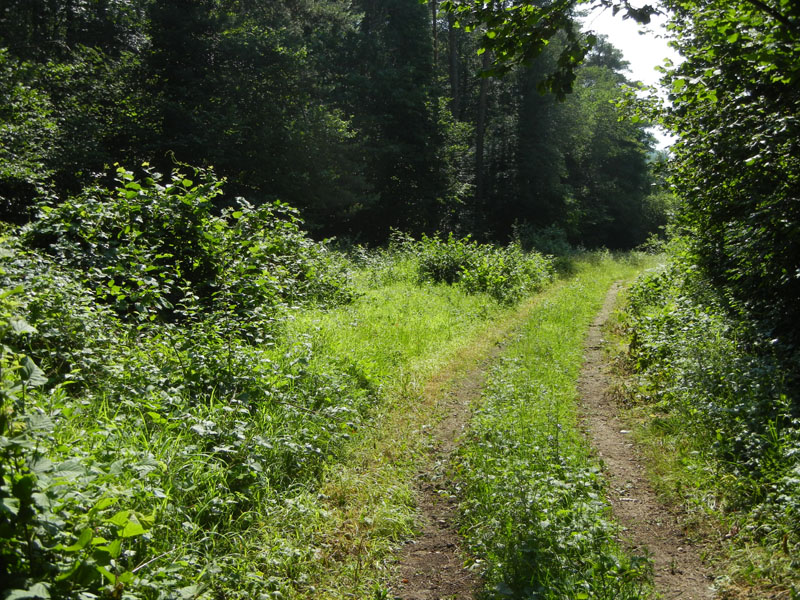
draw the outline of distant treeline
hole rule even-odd
[[[0,218],[13,222],[29,221],[42,199],[55,204],[80,191],[116,162],[132,167],[145,161],[168,173],[176,162],[214,169],[229,180],[222,204],[242,195],[257,205],[278,199],[298,208],[315,237],[338,236],[365,243],[383,243],[393,227],[414,234],[444,232],[475,235],[476,239],[505,241],[515,234],[531,242],[620,248],[635,246],[665,222],[669,198],[652,175],[653,141],[643,124],[624,119],[613,103],[623,97],[625,63],[616,49],[601,40],[578,72],[573,93],[564,102],[540,94],[536,87],[557,61],[559,39],[530,66],[516,67],[502,79],[480,76],[490,64],[490,51],[479,55],[484,29],[463,27],[432,3],[425,5],[415,0],[285,0],[270,2],[219,0],[95,0],[6,0],[0,19]]]

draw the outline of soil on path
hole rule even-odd
[[[626,542],[634,553],[649,555],[653,561],[656,590],[664,600],[704,600],[713,598],[712,580],[695,547],[681,529],[679,515],[660,503],[648,482],[625,424],[620,420],[618,408],[607,392],[612,382],[603,348],[602,329],[612,310],[621,285],[614,284],[607,295],[603,308],[590,328],[585,346],[585,361],[578,384],[584,425],[589,439],[603,463],[609,482],[609,499],[615,516],[625,529]],[[451,456],[469,420],[471,403],[480,397],[489,364],[501,354],[502,346],[498,342],[480,362],[463,372],[455,373],[445,370],[426,386],[424,397],[436,398],[437,411],[443,418],[429,430],[431,445],[431,468],[418,476],[418,508],[422,518],[422,529],[419,536],[407,544],[401,552],[392,596],[397,600],[472,600],[480,589],[480,579],[464,566],[466,557],[455,524],[457,505],[447,473]]]
[[[579,383],[583,421],[590,442],[603,462],[605,472],[609,481],[609,498],[615,518],[625,529],[625,541],[634,553],[649,555],[653,561],[655,588],[662,599],[702,600],[714,597],[711,575],[699,556],[700,548],[693,545],[681,528],[679,515],[662,504],[647,481],[644,469],[638,458],[636,450],[624,423],[619,419],[619,408],[607,392],[612,381],[608,371],[603,346],[602,327],[613,309],[620,286],[617,282],[609,291],[603,308],[592,325],[586,343],[585,361]]]
[[[418,509],[422,516],[422,530],[419,536],[404,547],[400,556],[393,596],[396,600],[471,600],[480,588],[480,578],[465,567],[466,554],[462,548],[456,525],[457,504],[448,475],[451,455],[470,418],[470,404],[480,397],[485,381],[488,365],[501,354],[502,347],[498,342],[481,362],[462,374],[446,376],[446,372],[426,385],[425,396],[438,396],[437,410],[443,417],[431,430],[430,434],[433,470],[418,474]]]

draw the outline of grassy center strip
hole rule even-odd
[[[308,566],[313,578],[313,586],[305,588],[317,598],[367,597],[388,598],[387,585],[394,572],[395,551],[399,543],[418,532],[414,479],[419,473],[434,468],[436,439],[433,433],[437,423],[445,417],[442,399],[455,382],[488,358],[509,335],[527,321],[543,296],[534,296],[511,308],[494,308],[491,320],[484,313],[466,329],[470,336],[431,335],[430,328],[436,326],[441,308],[427,289],[424,312],[420,313],[421,330],[428,330],[424,336],[405,336],[413,346],[423,343],[438,346],[436,353],[430,351],[398,361],[397,372],[387,382],[385,409],[376,416],[374,424],[354,440],[347,457],[329,467],[319,491],[326,517],[325,523],[315,531],[309,547],[317,549],[314,567]],[[416,304],[403,288],[405,306]],[[349,345],[354,359],[360,352],[351,340]],[[328,337],[325,343],[330,349],[337,346],[336,340]],[[382,347],[381,336],[376,336],[371,347]],[[374,315],[369,322],[380,323],[384,320]],[[565,282],[556,282],[551,288],[561,288]],[[330,332],[336,329],[325,323],[324,330]],[[409,346],[397,345],[398,353]],[[371,354],[373,359],[386,353]],[[405,329],[416,327],[412,322]],[[392,293],[384,288],[381,293]]]
[[[606,258],[579,264],[574,277],[565,284],[546,291],[500,362],[493,368],[483,399],[474,412],[470,434],[459,454],[457,472],[462,488],[463,533],[486,582],[486,598],[615,599],[639,598],[647,593],[649,564],[643,557],[627,557],[616,541],[617,527],[610,519],[609,506],[603,496],[603,478],[577,425],[576,408],[576,382],[581,368],[585,335],[613,280],[630,280],[642,267]]]

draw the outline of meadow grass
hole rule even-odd
[[[553,284],[546,292],[512,306],[485,294],[468,294],[462,286],[420,282],[413,257],[401,254],[372,261],[354,274],[358,293],[351,304],[292,312],[293,319],[265,332],[263,344],[237,339],[224,320],[198,321],[194,328],[161,327],[117,335],[104,356],[108,377],[70,394],[70,381],[29,397],[31,440],[46,451],[31,465],[44,492],[36,497],[39,522],[53,524],[58,559],[51,566],[65,576],[52,586],[53,594],[101,586],[130,598],[260,599],[384,597],[396,548],[417,530],[413,476],[427,466],[430,427],[442,416],[437,400],[448,381],[477,364],[495,345],[539,310],[566,294],[596,294],[597,279],[619,278],[638,267],[596,256],[577,263],[576,276]],[[554,354],[554,369],[565,367]]]
[[[377,391],[376,404],[369,424],[355,433],[343,459],[328,465],[318,495],[327,517],[325,526],[311,542],[318,559],[308,567],[314,581],[313,594],[317,598],[380,597],[386,594],[396,547],[415,533],[417,527],[413,486],[414,475],[425,467],[430,428],[441,416],[436,401],[443,387],[453,377],[477,363],[514,326],[525,319],[532,303],[527,301],[515,306],[503,305],[487,294],[469,295],[457,286],[419,282],[414,262],[401,261],[392,269],[372,269],[361,276],[361,294],[353,304],[333,310],[306,312],[290,325],[287,337],[306,337],[318,351],[319,359],[358,373],[373,384]],[[299,597],[307,597],[309,590],[297,590]]]

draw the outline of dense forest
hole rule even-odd
[[[653,159],[653,141],[641,123],[635,124],[611,104],[622,98],[626,64],[609,43],[597,43],[576,76],[575,92],[565,103],[539,93],[540,85],[558,60],[559,39],[534,64],[516,68],[504,78],[487,77],[489,53],[478,55],[483,33],[439,12],[437,3],[422,4],[408,0],[254,3],[210,0],[166,3],[149,1],[7,1],[1,17],[3,113],[0,195],[4,220],[20,223],[31,219],[45,199],[55,203],[101,177],[115,162],[132,169],[145,162],[166,173],[179,164],[209,168],[228,180],[220,208],[240,195],[256,205],[279,200],[299,209],[309,230],[318,238],[333,236],[364,243],[385,243],[392,227],[414,234],[450,231],[505,242],[516,232],[542,232],[588,247],[634,247],[665,222],[666,207],[649,167]]]
[[[661,263],[631,285],[619,324],[624,401],[656,450],[662,496],[697,522],[720,574],[715,585],[726,598],[794,597],[800,592],[796,574],[800,532],[800,10],[793,0],[663,0],[670,36],[683,61],[664,68],[663,95],[637,93],[613,41],[579,29],[579,10],[589,4],[645,24],[657,9],[616,0],[535,2],[530,0],[3,0],[0,17],[0,597],[58,599],[389,598],[396,549],[419,532],[414,494],[439,409],[428,396],[437,377],[472,351],[478,364],[504,349],[453,469],[463,537],[490,598],[646,598],[651,592],[647,557],[629,555],[603,498],[605,483],[577,427],[574,403],[582,339],[609,286]],[[668,153],[658,151],[649,127],[658,123],[678,140]]]

